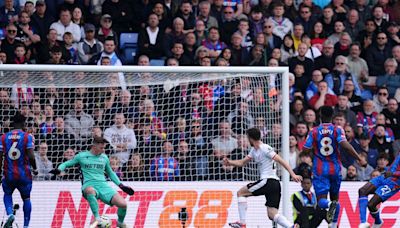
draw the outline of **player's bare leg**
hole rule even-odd
[[[382,201],[383,200],[379,196],[375,194],[368,203],[368,208],[372,217],[376,220],[375,221],[372,227],[374,228],[378,228],[382,227],[383,223],[383,222],[380,217],[380,213],[378,207],[377,209],[377,205],[381,203]]]
[[[126,224],[124,222],[127,210],[127,204],[125,200],[120,194],[116,193],[113,197],[111,201],[112,205],[114,205],[118,207],[118,213],[117,211],[118,218],[118,222],[117,227],[124,228],[126,227]]]
[[[239,189],[237,193],[238,201],[239,221],[234,223],[229,223],[230,226],[235,228],[239,228],[246,227],[246,221],[247,203],[247,197],[252,196],[252,193],[248,190],[247,186],[244,186],[240,189]]]
[[[375,185],[373,185],[373,184],[369,182],[359,189],[359,207],[360,219],[360,223],[359,228],[365,228],[370,227],[370,225],[367,221],[367,215],[366,217],[367,212],[366,211],[368,204],[368,195],[374,193],[376,189]]]
[[[98,204],[96,197],[96,190],[92,187],[87,187],[84,191],[86,198],[89,203],[90,208],[93,214],[95,219],[91,225],[90,224],[90,228],[96,228],[100,221],[99,211]]]
[[[281,226],[287,228],[291,228],[296,227],[294,228],[298,227],[298,224],[294,224],[287,219],[287,218],[282,215],[280,215],[278,209],[273,207],[267,207],[267,212],[269,219],[275,222]]]

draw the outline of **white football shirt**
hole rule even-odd
[[[275,161],[272,159],[277,155],[276,153],[272,147],[266,144],[262,143],[259,149],[252,148],[247,156],[251,158],[251,159],[255,161],[258,167],[260,175],[260,179],[272,178],[273,179],[279,180],[279,178],[277,175],[276,171],[277,169]]]

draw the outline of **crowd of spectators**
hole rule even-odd
[[[276,0],[244,1],[212,0],[206,1],[134,0],[6,0],[0,3],[0,63],[17,64],[121,65],[126,64],[146,66],[153,60],[162,60],[167,66],[288,66],[290,71],[290,164],[300,173],[313,163],[308,156],[300,153],[311,128],[319,124],[318,109],[324,105],[335,107],[334,123],[343,127],[348,140],[367,162],[367,167],[357,163],[348,155],[342,152],[343,174],[346,180],[368,180],[375,171],[382,172],[400,150],[400,114],[398,108],[400,97],[400,1],[392,0],[331,0],[310,1]],[[9,129],[9,117],[18,109],[28,118],[27,128],[35,135],[38,147],[37,156],[43,175],[38,178],[48,179],[47,170],[68,159],[80,150],[89,148],[92,135],[104,135],[110,143],[108,150],[114,169],[122,179],[133,180],[190,180],[241,179],[246,178],[243,170],[223,166],[220,161],[225,156],[242,157],[250,147],[243,130],[254,126],[260,129],[266,142],[279,142],[281,124],[271,122],[271,116],[280,110],[279,82],[273,75],[263,85],[250,78],[243,78],[239,81],[208,81],[203,83],[181,84],[169,89],[158,86],[91,88],[81,87],[65,89],[51,85],[42,89],[30,87],[26,82],[32,76],[25,72],[19,72],[18,81],[12,89],[0,89],[0,107],[3,133]],[[119,39],[123,33],[134,33],[138,35],[136,56],[133,63],[128,63]],[[76,179],[80,173],[77,169],[70,169],[63,179]],[[76,78],[86,77],[77,73]]]

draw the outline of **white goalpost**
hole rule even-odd
[[[40,167],[40,173],[34,180],[32,196],[33,213],[31,227],[86,227],[92,218],[87,202],[81,198],[79,168],[70,169],[64,176],[55,178],[47,173],[51,163],[52,168],[69,159],[79,152],[90,148],[92,136],[102,134],[110,143],[106,150],[114,169],[123,182],[135,188],[136,194],[131,197],[124,195],[128,203],[127,225],[131,227],[228,227],[228,223],[238,219],[236,191],[242,186],[259,178],[256,165],[252,163],[242,169],[223,166],[221,160],[225,155],[237,160],[249,153],[249,145],[245,137],[245,130],[251,127],[257,127],[261,130],[264,142],[274,147],[284,160],[289,161],[289,137],[290,133],[289,118],[289,67],[176,67],[37,65],[0,65],[0,129],[2,134],[10,130],[10,118],[17,110],[27,117],[26,130],[35,136],[35,154]],[[261,197],[254,197],[249,203],[248,217],[257,221],[249,220],[249,227],[271,227]],[[290,183],[288,171],[279,168],[281,180],[282,194],[280,209],[286,217],[291,218]],[[117,211],[102,204],[100,210],[115,222]],[[189,216],[187,221],[182,221],[178,215],[182,208],[187,208]],[[23,205],[16,193],[13,199]],[[4,214],[4,208],[0,207],[0,214]]]

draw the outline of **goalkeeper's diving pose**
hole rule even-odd
[[[95,228],[101,222],[100,217],[97,199],[99,199],[103,202],[109,205],[114,205],[118,207],[118,222],[117,227],[127,227],[124,223],[124,219],[126,215],[127,208],[127,204],[124,198],[115,190],[108,185],[104,173],[106,173],[108,177],[126,193],[130,195],[134,195],[134,191],[131,187],[123,185],[117,176],[112,170],[108,156],[104,152],[107,141],[100,137],[95,137],[93,141],[93,145],[90,151],[83,151],[79,153],[72,159],[59,165],[57,169],[54,169],[49,172],[55,175],[59,175],[67,168],[79,164],[80,166],[83,177],[82,182],[82,189],[83,195],[88,202],[95,219],[89,228]]]

